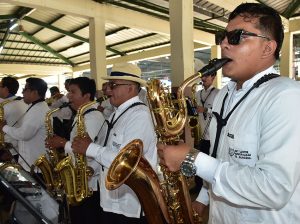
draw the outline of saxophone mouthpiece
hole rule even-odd
[[[202,68],[199,72],[200,74],[201,72],[202,77],[205,76],[207,76],[214,73],[218,70],[228,62],[232,60],[233,59],[227,58],[223,58],[219,59],[215,58],[215,59],[210,60],[209,64],[208,64]]]

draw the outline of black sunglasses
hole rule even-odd
[[[236,45],[240,44],[240,42],[243,36],[250,36],[264,38],[268,40],[272,40],[270,38],[262,35],[257,34],[250,32],[245,31],[241,29],[237,29],[235,30],[229,31],[229,32],[225,30],[224,31],[220,31],[215,34],[215,41],[216,45],[220,45],[225,38],[226,37],[227,37],[228,43],[232,45]]]
[[[112,90],[118,87],[118,86],[127,85],[133,85],[131,84],[124,84],[122,83],[120,84],[112,82],[108,82],[107,86]]]

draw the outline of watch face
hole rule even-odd
[[[184,176],[191,177],[195,175],[196,171],[194,165],[192,163],[184,162],[183,162],[181,166],[181,171]]]

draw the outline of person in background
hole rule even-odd
[[[60,93],[59,88],[56,86],[54,86],[49,89],[51,94],[51,98],[50,96],[51,101],[48,105],[50,108],[51,109],[57,108],[64,104],[68,102],[68,98],[64,95]]]
[[[99,197],[99,193],[98,189],[97,182],[99,178],[99,165],[92,157],[87,157],[87,166],[92,167],[94,171],[93,176],[89,180],[89,188],[93,190],[93,195],[87,198],[79,205],[74,206],[70,204],[70,215],[72,224],[92,223],[99,223],[100,206]],[[96,85],[94,80],[86,77],[79,77],[71,80],[69,84],[69,91],[68,96],[70,105],[73,109],[77,111],[81,106],[94,100],[96,91]],[[102,114],[96,108],[96,104],[94,104],[85,109],[83,116],[84,116],[84,123],[86,130],[87,134],[95,141],[98,135],[102,130],[103,125],[105,120]],[[65,153],[71,154],[74,158],[71,145],[73,140],[78,134],[76,126],[78,121],[76,116],[72,126],[70,136],[70,140],[56,135],[52,137],[48,137],[46,141],[46,145],[56,149],[60,148],[64,148]]]
[[[145,86],[146,82],[141,77],[141,69],[135,65],[128,63],[121,63],[113,66],[110,76],[103,77],[105,80],[109,80],[107,87],[110,95],[110,102],[116,109],[108,120],[109,125],[106,125],[106,132],[100,133],[98,144],[93,143],[90,138],[76,138],[73,142],[72,147],[75,152],[80,153],[93,158],[102,166],[100,177],[100,204],[102,209],[99,223],[136,224],[147,223],[142,211],[141,205],[135,193],[128,186],[124,185],[115,190],[111,191],[107,190],[105,186],[105,180],[109,167],[121,149],[125,147],[130,142],[135,139],[141,139],[143,143],[143,155],[149,162],[154,170],[156,170],[157,160],[156,144],[157,140],[149,109],[138,97],[138,93],[141,85]]]
[[[105,118],[107,120],[114,111],[115,109],[112,104],[111,106],[110,100],[110,96],[108,90],[108,82],[104,82],[102,85],[102,90],[103,96],[100,98],[98,107],[96,108],[101,112],[102,112]]]
[[[24,115],[23,120],[19,127],[16,127],[12,125],[8,125],[5,121],[0,122],[0,128],[5,134],[18,141],[18,147],[20,156],[18,160],[19,163],[26,171],[30,171],[30,168],[39,157],[46,153],[44,141],[46,137],[45,122],[45,118],[46,114],[49,109],[48,105],[45,101],[45,96],[47,89],[47,83],[43,80],[39,78],[27,78],[25,87],[23,90],[23,99],[25,103],[29,105],[29,106]]]
[[[286,77],[279,77],[274,67],[275,63],[279,56],[284,36],[284,31],[280,15],[273,9],[260,3],[245,3],[238,6],[229,16],[229,21],[226,29],[216,35],[216,44],[220,44],[222,57],[231,60],[223,66],[223,75],[232,79],[215,98],[212,110],[214,115],[210,125],[210,138],[212,145],[210,149],[210,156],[200,152],[195,154],[190,153],[191,147],[186,144],[175,146],[168,146],[158,143],[158,151],[162,161],[172,171],[180,169],[184,175],[189,176],[196,174],[208,182],[208,186],[203,185],[194,207],[201,215],[205,206],[209,204],[209,223],[216,224],[233,224],[258,223],[262,224],[279,223],[286,223],[293,224],[300,223],[300,183],[300,141],[299,134],[300,120],[298,114],[300,107],[300,87],[297,82]]]
[[[196,110],[199,116],[199,120],[201,129],[202,129],[201,138],[199,144],[198,146],[197,144],[197,149],[204,153],[209,154],[210,143],[209,138],[209,132],[208,128],[212,117],[212,108],[213,102],[219,90],[213,86],[213,82],[215,78],[216,74],[217,73],[215,73],[207,75],[201,77],[203,89],[202,89],[196,93],[196,101],[198,106],[197,106]]]
[[[65,89],[68,93],[69,91],[69,85],[71,81],[73,78],[69,78],[67,79],[66,79],[64,83]]]
[[[18,127],[21,125],[23,116],[27,110],[28,106],[21,97],[15,96],[19,88],[19,84],[16,78],[8,76],[1,79],[0,85],[0,103],[9,100],[9,103],[7,103],[3,106],[3,110],[4,114],[2,119],[10,126]],[[10,154],[4,152],[7,152],[7,150],[0,151],[0,161],[12,160],[11,155],[14,157],[15,161],[18,161],[18,141],[5,133],[4,138],[4,143],[10,143],[9,148]],[[6,159],[2,157],[7,157]]]

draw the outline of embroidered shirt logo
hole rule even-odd
[[[118,150],[120,148],[121,144],[117,144],[119,143],[113,141],[112,143],[113,147],[117,148]]]
[[[245,159],[250,160],[251,158],[251,153],[248,152],[250,151],[240,150],[236,150],[232,148],[229,148],[229,152],[228,152],[230,156],[235,158],[238,159]]]
[[[232,139],[234,139],[234,134],[228,133],[227,132],[227,136]]]

